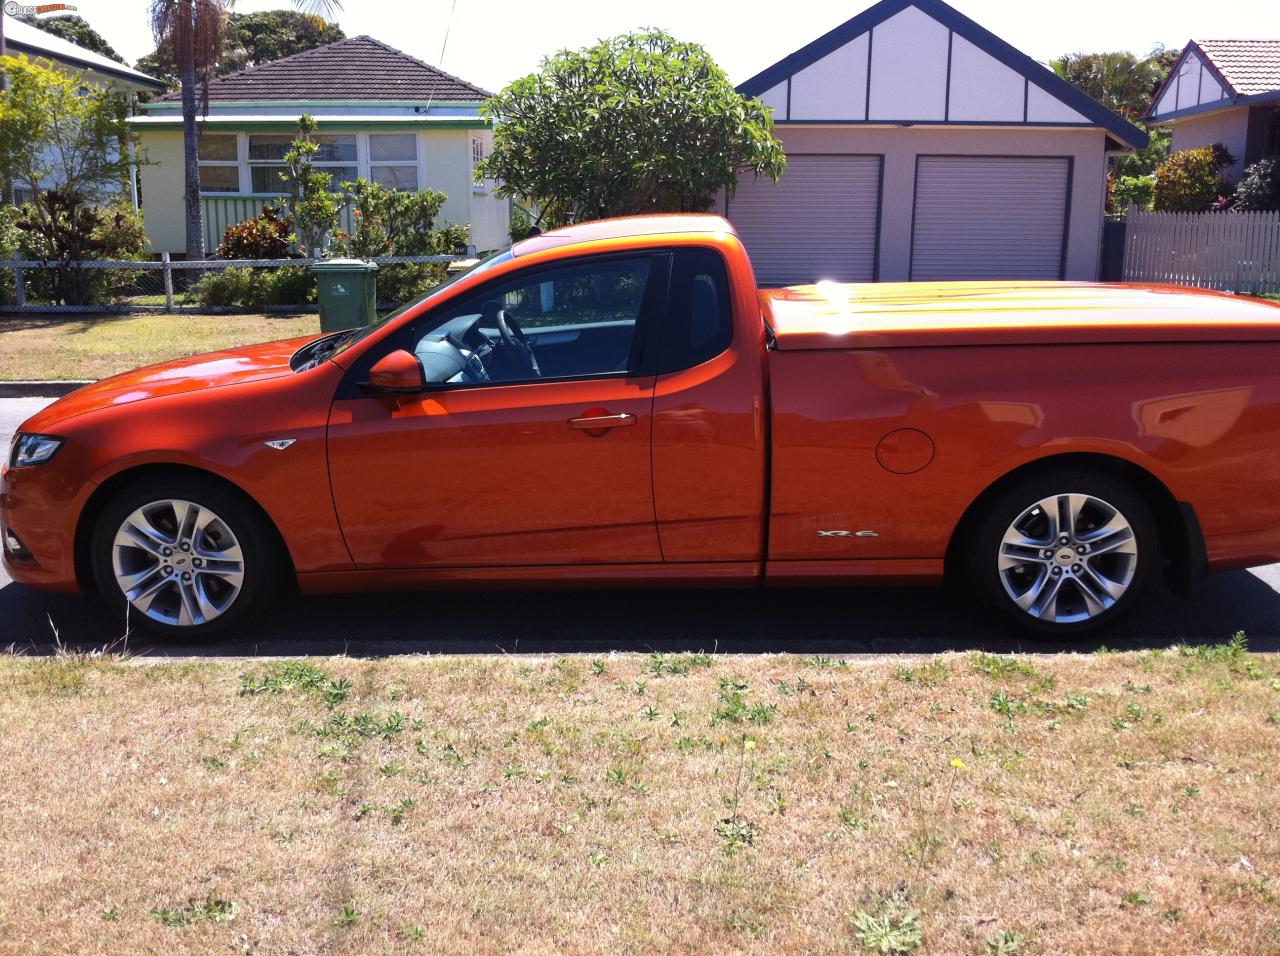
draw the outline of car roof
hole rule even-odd
[[[569,245],[596,241],[678,233],[736,234],[732,225],[723,217],[712,214],[686,214],[682,213],[623,217],[580,223],[543,233],[518,242],[512,248],[512,254],[517,257],[544,250]]]

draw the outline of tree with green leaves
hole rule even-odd
[[[187,259],[203,259],[205,254],[199,183],[197,113],[197,92],[207,112],[208,88],[222,54],[228,20],[228,9],[234,0],[150,0],[151,26],[158,48],[171,49],[180,82],[184,138],[184,190],[186,235],[185,250]],[[341,8],[339,0],[294,0],[296,6],[324,17]]]
[[[333,176],[315,167],[313,161],[319,146],[313,139],[317,124],[315,118],[304,113],[299,120],[298,131],[283,159],[286,169],[281,175],[285,192],[283,207],[293,232],[290,238],[305,256],[320,258],[325,254],[331,233],[336,229],[345,200],[339,192],[333,190]]]
[[[56,189],[87,203],[102,203],[122,188],[129,175],[129,146],[137,137],[127,124],[128,106],[124,96],[105,88],[83,84],[79,76],[20,57],[0,57],[0,68],[7,81],[0,95],[0,168],[13,183],[31,191],[35,217],[46,221],[51,214],[45,205],[45,189]]]
[[[1059,77],[1115,112],[1132,121],[1140,120],[1147,112],[1153,96],[1176,61],[1179,51],[1157,46],[1143,58],[1127,51],[1067,54],[1052,60],[1049,65]]]
[[[63,15],[52,17],[37,17],[29,14],[16,17],[20,21],[52,35],[57,36],[93,52],[98,53],[122,64],[127,63],[94,28],[83,18],[77,15]]]
[[[580,220],[627,214],[708,210],[721,188],[732,194],[739,175],[767,176],[776,182],[785,170],[785,152],[773,132],[771,113],[761,102],[741,96],[704,48],[657,31],[621,35],[580,51],[563,51],[543,60],[539,71],[514,81],[483,107],[484,116],[497,122],[492,153],[480,164],[476,176],[497,179],[501,194],[526,202],[538,211],[540,225],[557,225]]]
[[[299,53],[345,39],[345,34],[340,27],[315,14],[298,10],[280,9],[241,14],[229,11],[222,52],[213,68],[213,76],[221,76]],[[135,68],[166,81],[173,90],[180,87],[172,47],[165,45],[136,61]]]

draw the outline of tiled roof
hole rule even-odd
[[[209,87],[210,102],[295,100],[440,101],[476,101],[491,97],[490,93],[368,36],[357,36],[213,79]],[[156,98],[156,102],[180,100],[180,93],[175,92]]]
[[[1237,95],[1244,96],[1280,91],[1280,39],[1273,40],[1247,39],[1229,40],[1201,40],[1195,42],[1232,87]]]

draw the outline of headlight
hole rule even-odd
[[[19,433],[14,437],[9,458],[9,465],[13,468],[40,464],[49,461],[64,442],[61,438],[45,435]]]

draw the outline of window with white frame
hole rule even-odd
[[[482,133],[473,133],[470,138],[471,152],[471,166],[473,177],[473,191],[477,193],[483,193],[487,192],[492,182],[489,178],[476,179],[474,174],[479,165],[489,155],[489,144],[487,136]]]
[[[407,191],[419,190],[418,169],[417,134],[412,132],[402,133],[369,133],[368,138],[369,180],[390,188]]]
[[[240,169],[238,161],[238,137],[236,133],[221,133],[201,132],[198,143],[199,178],[201,193],[238,193],[240,189]]]
[[[286,169],[283,159],[291,147],[294,138],[293,134],[248,134],[248,157],[251,192],[279,194],[284,191],[282,176]],[[332,176],[331,190],[337,192],[342,182],[355,180],[358,176],[356,134],[324,134],[312,137],[319,147],[312,157],[313,167]]]

